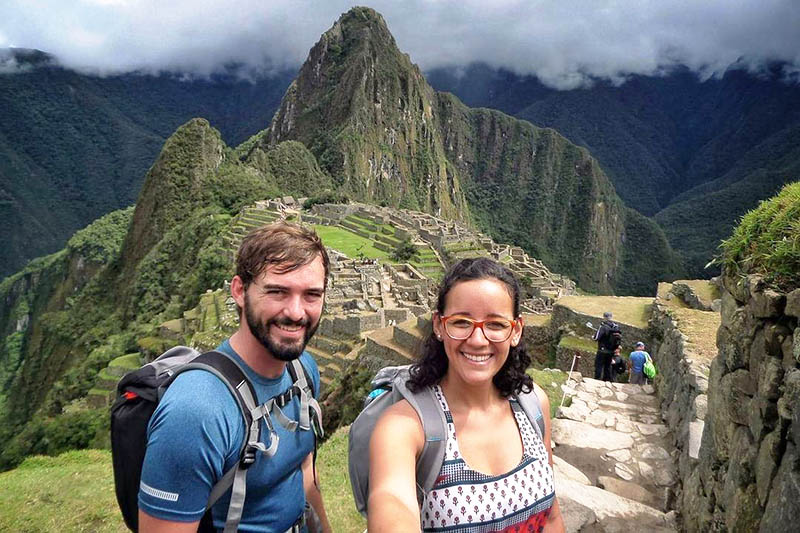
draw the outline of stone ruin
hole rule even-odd
[[[420,249],[430,250],[430,262],[417,267],[408,263],[396,264],[372,259],[352,258],[330,248],[331,268],[325,310],[318,331],[307,346],[318,362],[324,383],[329,383],[365,348],[383,343],[378,351],[385,356],[385,360],[406,361],[414,357],[418,343],[429,326],[429,312],[435,300],[438,281],[448,264],[463,257],[486,256],[502,262],[519,277],[526,293],[522,303],[523,313],[549,313],[556,298],[575,292],[575,282],[551,272],[539,261],[530,257],[519,247],[498,244],[479,232],[425,213],[361,204],[316,204],[308,211],[302,209],[302,200],[288,196],[258,202],[243,209],[234,219],[221,245],[221,251],[232,263],[241,238],[254,228],[282,219],[296,220],[308,224],[337,225],[372,241],[372,246],[390,253],[398,240],[408,239]],[[159,338],[152,339],[143,353],[149,358],[162,347],[182,343],[209,350],[235,330],[238,323],[237,309],[226,288],[207,292],[197,307],[184,313],[183,317],[165,323],[160,329]],[[358,217],[360,225],[346,219],[350,216]],[[392,235],[384,235],[388,226],[393,230]]]
[[[311,214],[302,214],[302,221],[330,225],[342,224],[347,215],[357,215],[378,224],[388,224],[394,227],[396,236],[429,245],[443,266],[465,257],[486,256],[501,262],[514,272],[526,291],[526,297],[522,303],[522,311],[528,313],[544,313],[550,310],[554,301],[563,296],[575,293],[575,283],[566,277],[550,272],[541,261],[530,257],[520,247],[495,243],[490,237],[451,221],[447,221],[426,213],[360,204],[317,204],[312,207]]]

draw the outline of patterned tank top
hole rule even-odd
[[[523,444],[523,456],[521,462],[508,473],[492,476],[475,471],[468,466],[459,451],[452,415],[440,387],[436,385],[432,388],[445,414],[447,425],[447,436],[445,456],[439,475],[432,489],[425,495],[421,511],[421,525],[424,532],[488,533],[493,532],[537,532],[543,529],[555,497],[553,475],[545,445],[519,404],[514,399],[510,401]]]

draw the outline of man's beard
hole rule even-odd
[[[245,305],[243,311],[246,320],[252,334],[269,353],[278,360],[289,362],[298,358],[302,353],[311,337],[313,336],[319,325],[319,321],[312,325],[310,320],[293,321],[286,318],[274,318],[264,322],[259,322],[250,306],[250,302],[245,292]],[[272,325],[295,326],[305,327],[304,339],[294,344],[281,344],[272,339],[270,335],[270,329]]]

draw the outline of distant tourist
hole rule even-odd
[[[644,374],[644,364],[650,356],[648,352],[644,351],[645,347],[644,343],[640,341],[635,344],[635,351],[631,352],[629,359],[630,365],[629,383],[642,385],[646,384],[646,378]]]
[[[622,338],[619,326],[612,319],[612,313],[608,311],[603,314],[604,319],[596,332],[594,338],[598,344],[595,361],[595,379],[606,381],[613,381],[611,365],[614,352],[620,347]]]
[[[447,424],[444,460],[433,488],[424,493],[421,510],[417,495],[416,464],[426,444],[422,423],[413,406],[404,399],[388,407],[375,426],[370,443],[368,531],[470,532],[475,531],[541,531],[546,524],[550,531],[565,531],[555,495],[550,437],[549,401],[546,395],[525,372],[531,360],[522,343],[523,323],[520,314],[520,286],[511,271],[487,258],[461,260],[448,271],[440,289],[431,332],[423,345],[421,360],[412,367],[408,387],[416,392],[430,387]],[[525,392],[535,394],[544,416],[542,436],[513,396]]]
[[[289,394],[294,382],[286,364],[298,358],[313,384],[313,391],[319,392],[320,377],[317,365],[304,348],[320,323],[329,266],[327,252],[316,233],[299,225],[278,222],[253,231],[244,238],[236,256],[236,272],[229,289],[240,311],[239,329],[217,348],[241,367],[254,386],[258,405],[278,396],[282,400],[276,416],[274,408],[266,419],[273,426],[261,432],[261,449],[250,450],[254,461],[247,470],[245,501],[236,501],[230,489],[210,508],[215,530],[223,530],[229,512],[240,512],[239,531],[307,532],[309,519],[316,525],[312,531],[330,531],[313,459],[316,444],[313,424],[304,423],[316,401],[304,392]],[[139,493],[139,532],[197,531],[214,484],[239,461],[245,437],[239,406],[221,379],[205,370],[191,370],[181,373],[166,391],[151,419]]]
[[[625,360],[621,355],[621,347],[617,347],[612,358],[611,369],[611,381],[613,382],[617,380],[617,377],[623,375],[628,369],[628,364]]]

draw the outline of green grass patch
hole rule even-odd
[[[98,450],[68,451],[56,457],[38,456],[29,457],[16,469],[0,474],[0,531],[33,532],[45,531],[84,532],[127,532],[116,504],[110,452]]]
[[[106,533],[107,532],[127,532],[116,503],[110,451],[105,450],[82,450],[66,452],[57,456],[30,456],[17,468],[0,474],[0,531],[31,532],[49,531]],[[351,491],[347,469],[347,428],[341,428],[331,436],[319,450],[317,462],[326,509],[334,532],[359,533],[365,529],[366,523],[356,510]]]
[[[681,283],[691,288],[700,301],[708,305],[711,305],[713,301],[721,297],[720,291],[716,285],[709,280],[676,280],[673,284]]]
[[[551,322],[552,315],[548,313],[546,314],[524,314],[523,317],[524,324],[537,327],[545,327]]]
[[[584,351],[590,353],[595,353],[597,349],[596,341],[582,337],[578,337],[569,335],[563,335],[559,343],[559,346],[567,349]]]
[[[540,386],[546,393],[550,402],[550,416],[553,418],[561,400],[562,394],[561,385],[565,383],[567,379],[567,373],[561,371],[556,369],[540,370],[530,368],[527,372],[532,378],[536,384]]]
[[[112,360],[109,364],[109,366],[119,367],[127,369],[135,369],[141,366],[141,356],[137,353],[130,353],[125,355],[118,357]]]
[[[730,273],[759,274],[769,283],[777,288],[788,292],[800,286],[800,181],[784,187],[778,195],[768,200],[762,201],[757,208],[744,215],[732,236],[722,242],[723,255],[720,261]]]
[[[336,226],[314,225],[313,227],[322,240],[325,245],[345,254],[351,258],[358,258],[361,253],[365,258],[385,260],[389,258],[389,254],[374,247],[371,240],[362,237],[351,232],[344,228]]]
[[[627,324],[644,330],[647,326],[652,308],[653,299],[648,297],[629,297],[601,296],[574,295],[561,297],[556,304],[561,305],[581,314],[598,317],[594,326],[598,327],[604,312],[610,310],[613,314],[613,320],[620,323]]]
[[[348,450],[348,436],[349,426],[337,429],[320,449],[317,461],[318,472],[322,483],[322,489],[325,506],[333,532],[360,533],[366,529],[366,521],[357,511],[355,505],[350,484],[347,464]]]

